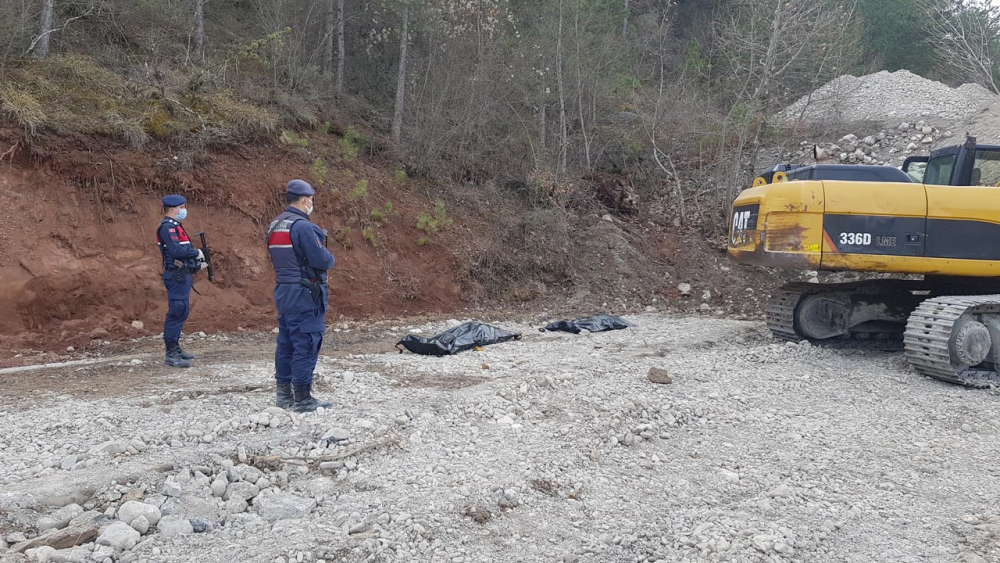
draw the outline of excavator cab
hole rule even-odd
[[[997,186],[1000,182],[1000,146],[992,145],[979,145],[974,137],[969,136],[964,144],[940,148],[933,151],[930,156],[916,156],[907,158],[900,169],[915,181],[930,185],[963,186]]]
[[[728,253],[735,262],[785,269],[870,272],[907,275],[908,279],[884,277],[840,284],[788,283],[773,294],[767,308],[767,322],[776,338],[793,341],[807,340],[819,345],[906,350],[907,359],[919,373],[965,385],[1000,384],[1000,188],[1000,146],[979,144],[970,136],[962,144],[936,149],[928,156],[907,158],[902,167],[818,164],[807,166],[781,165],[762,174],[733,201]]]

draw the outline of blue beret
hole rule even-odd
[[[309,197],[314,196],[315,192],[311,185],[304,181],[299,179],[292,179],[287,186],[287,193],[290,194]]]
[[[163,205],[167,207],[177,207],[185,204],[186,200],[183,196],[179,195],[168,195],[162,198]]]

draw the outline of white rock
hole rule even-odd
[[[254,502],[260,516],[268,522],[275,522],[279,520],[294,519],[300,519],[311,513],[316,506],[316,502],[312,499],[306,499],[283,493],[279,493],[258,497]]]
[[[158,507],[147,503],[136,501],[127,501],[118,509],[117,518],[127,524],[132,524],[133,521],[140,516],[145,518],[150,526],[156,526],[161,518],[161,512]]]
[[[213,481],[211,485],[212,492],[215,497],[223,498],[227,490],[229,484],[226,479],[219,478]]]
[[[169,497],[179,497],[182,491],[180,485],[171,479],[169,477],[164,483],[162,491],[163,494]]]
[[[234,498],[237,498],[248,502],[259,494],[260,489],[257,485],[241,481],[229,484],[223,497],[227,501]]]
[[[28,549],[25,553],[30,561],[42,563],[56,562],[57,550],[49,546],[41,546],[37,548]]]
[[[76,455],[69,455],[65,457],[64,456],[61,467],[67,471],[74,468],[73,467],[79,459]]]
[[[180,535],[192,534],[194,530],[192,525],[185,517],[174,515],[162,517],[157,526],[159,533],[168,538]]]
[[[125,442],[113,441],[109,441],[96,446],[90,450],[91,453],[96,454],[100,453],[117,454],[123,453],[127,450],[127,445]]]
[[[966,423],[965,423],[961,425],[961,430],[966,433],[970,433],[973,432],[973,428],[970,424]]]
[[[335,427],[326,432],[321,439],[331,442],[335,442],[346,441],[350,439],[351,433],[343,428]]]
[[[691,284],[685,283],[680,283],[677,287],[678,291],[682,296],[686,296],[690,295],[692,288]]]
[[[141,537],[139,533],[128,525],[123,522],[115,522],[103,529],[96,541],[98,544],[121,550],[130,550],[137,544]]]
[[[768,493],[768,496],[773,497],[788,497],[792,496],[793,492],[792,488],[788,485],[783,483],[779,485]]]
[[[61,529],[67,527],[72,520],[83,513],[84,509],[79,504],[71,504],[57,510],[50,515],[39,519],[36,525],[39,532],[43,532],[55,529]]]
[[[131,324],[132,327],[140,331],[144,329],[144,324],[143,322],[138,320],[134,320]]]
[[[132,520],[130,526],[140,534],[146,534],[150,528],[150,523],[145,516],[140,516]]]

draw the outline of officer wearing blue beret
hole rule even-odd
[[[276,275],[274,299],[278,315],[278,335],[275,356],[276,406],[298,412],[311,412],[321,407],[329,408],[331,403],[319,401],[311,395],[313,376],[326,327],[325,318],[328,302],[327,271],[334,267],[335,259],[326,248],[326,232],[310,221],[315,190],[303,180],[296,179],[287,183],[286,194],[287,208],[270,223],[266,236],[269,252]]]
[[[166,349],[165,364],[169,366],[186,368],[191,366],[190,360],[195,358],[181,349],[179,342],[183,325],[189,314],[189,300],[195,272],[208,267],[204,260],[203,252],[199,249],[194,248],[180,221],[187,217],[186,201],[184,197],[179,195],[167,195],[162,200],[164,217],[157,230],[157,239],[163,262],[163,270],[162,279],[168,293],[168,311],[165,318],[163,335]]]

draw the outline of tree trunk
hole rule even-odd
[[[578,3],[574,23],[576,38],[576,48],[577,62],[576,66],[577,80],[577,100],[581,131],[583,136],[587,168],[588,173],[592,167],[590,149],[590,141],[587,132],[585,117],[585,108],[583,96],[584,82],[583,84],[581,67],[582,63],[580,39],[579,14],[579,5]]]
[[[630,4],[629,0],[625,0],[624,4],[624,8],[625,14],[623,20],[623,25],[622,32],[623,38],[627,37],[628,31],[628,24],[630,12]]]
[[[399,70],[395,100],[395,108],[392,123],[392,138],[397,144],[400,142],[405,96],[406,67],[407,57],[408,31],[408,7],[404,7],[402,14],[402,28],[400,36],[400,53]]]
[[[44,0],[43,9],[41,18],[40,33],[39,38],[32,52],[33,57],[39,59],[45,59],[49,53],[50,37],[52,33],[52,29],[54,13],[54,6],[55,0]]]
[[[324,58],[323,71],[326,76],[332,76],[334,71],[333,65],[334,51],[335,15],[335,0],[326,0],[326,12],[324,50]]]
[[[547,129],[546,118],[546,88],[543,80],[540,84],[539,113],[539,144],[542,152],[544,153],[546,146]]]
[[[337,0],[337,38],[338,54],[336,78],[336,93],[339,95],[343,93],[343,84],[345,57],[344,35],[345,31],[344,6],[344,0]]]
[[[564,86],[562,68],[562,39],[563,17],[563,2],[560,0],[559,5],[559,11],[557,41],[556,66],[557,82],[560,112],[560,129],[561,135],[560,142],[558,170],[558,174],[565,174],[567,167],[567,150],[568,136]]]
[[[204,11],[204,0],[192,0],[195,11],[195,46],[196,48],[195,59],[203,62],[205,53]]]

